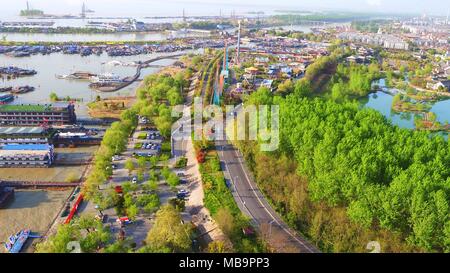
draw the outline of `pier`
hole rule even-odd
[[[147,68],[151,66],[150,64],[157,61],[165,59],[172,59],[180,57],[186,54],[173,54],[175,55],[162,56],[151,59],[143,62],[137,66],[136,74],[133,76],[127,77],[122,80],[124,81],[120,83],[116,83],[100,84],[96,83],[90,84],[90,87],[95,90],[102,92],[114,92],[122,89],[130,85],[136,81],[138,80],[141,75],[141,70],[145,68]]]

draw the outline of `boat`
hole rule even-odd
[[[93,77],[97,75],[89,72],[79,71],[68,75],[56,75],[55,74],[56,78],[61,79],[78,80],[88,80]]]
[[[5,88],[0,88],[0,93],[7,92],[8,92],[12,91],[12,87],[3,87]]]
[[[8,242],[4,243],[5,249],[10,253],[19,253],[23,247],[25,243],[30,236],[31,235],[31,231],[29,229],[25,229],[20,231],[16,234],[10,236]]]
[[[56,75],[54,76],[58,79],[65,79],[69,77],[69,75]]]
[[[17,52],[13,53],[13,56],[16,57],[27,57],[31,55],[31,54],[32,53],[23,51],[21,52]]]
[[[111,73],[104,73],[106,74],[98,75],[90,78],[92,83],[103,84],[117,83],[121,83],[124,81],[117,75],[115,75]]]
[[[10,94],[6,94],[8,95],[1,95],[0,98],[0,105],[5,104],[9,102],[14,100],[14,95]]]
[[[21,86],[15,87],[11,90],[11,94],[21,94],[31,92],[35,90],[35,88],[31,86],[25,85],[27,86]]]

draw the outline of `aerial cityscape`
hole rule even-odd
[[[423,1],[385,0],[289,1],[231,1],[75,0],[23,0],[7,6],[0,16],[0,253],[218,253],[332,253],[450,253],[450,46],[450,2],[442,0]],[[254,266],[266,267],[262,258]],[[178,267],[190,267],[184,261]]]

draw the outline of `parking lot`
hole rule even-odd
[[[135,171],[129,174],[129,170],[125,168],[125,162],[131,158],[133,162],[137,165],[137,159],[139,156],[152,157],[160,154],[163,140],[158,131],[141,123],[128,141],[127,150],[121,154],[117,155],[112,158],[113,174],[107,184],[101,186],[100,190],[105,194],[107,190],[112,187],[121,186],[126,182],[130,182],[141,185],[147,182],[150,178],[149,173],[150,169],[147,167],[144,173],[144,178],[142,181],[138,180]],[[162,175],[159,177],[157,193],[159,197],[161,205],[168,203],[170,199],[179,198],[187,201],[190,195],[188,188],[189,181],[184,169],[172,170],[179,175],[181,181],[180,185],[173,189],[167,184]],[[152,226],[154,219],[154,214],[145,213],[142,209],[132,223],[125,225],[124,229],[126,238],[132,237],[137,246],[141,246]],[[102,212],[108,216],[104,224],[109,226],[114,236],[118,238],[122,224],[116,220],[120,217],[124,217],[126,215],[117,215],[114,208],[110,208]],[[191,221],[189,214],[183,213],[182,215],[185,222]],[[143,191],[135,191],[133,195],[139,196]],[[170,165],[174,164],[175,159],[171,159],[168,163]],[[159,161],[158,168],[162,167],[163,163]],[[139,145],[143,145],[141,149],[135,148]],[[97,211],[93,209],[89,211]]]

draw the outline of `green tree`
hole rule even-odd
[[[192,231],[189,225],[183,224],[179,212],[171,206],[165,204],[156,214],[156,218],[155,223],[149,232],[146,241],[148,247],[155,249],[167,249],[171,252],[187,252],[191,250],[191,239]]]
[[[130,176],[131,174],[135,169],[135,166],[133,161],[130,157],[130,159],[127,159],[124,166],[126,170],[127,169],[129,173]]]

